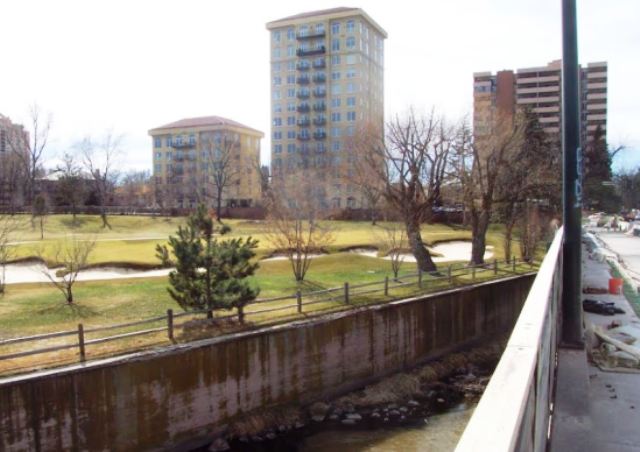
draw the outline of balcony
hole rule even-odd
[[[178,149],[182,149],[195,147],[195,142],[186,141],[182,141],[178,142],[179,141],[174,141],[171,143],[171,147]]]
[[[311,136],[308,131],[307,128],[300,133],[297,134],[297,139],[301,141],[306,141],[310,140]]]
[[[318,31],[303,33],[299,33],[296,35],[296,39],[299,40],[311,39],[316,38],[322,38],[326,36],[326,32],[323,30],[319,31]]]
[[[296,97],[299,99],[308,99],[310,96],[310,92],[307,90],[303,90],[305,91],[297,91],[296,93]]]
[[[322,126],[326,124],[326,118],[322,117],[317,117],[313,120],[313,124],[317,126]]]
[[[296,109],[298,113],[308,113],[310,110],[310,105],[307,103],[301,103],[303,104],[299,104]]]
[[[322,98],[326,97],[326,91],[325,89],[319,90],[321,89],[314,89],[313,92],[314,97],[318,98]]]
[[[299,84],[308,84],[310,81],[310,79],[308,75],[303,75],[296,78],[296,82]]]
[[[310,69],[311,68],[311,64],[307,61],[300,61],[302,62],[298,62],[296,66],[297,70],[301,71],[305,71]]]
[[[316,112],[321,112],[326,110],[326,106],[325,102],[318,102],[313,105],[313,110]]]
[[[318,59],[313,62],[313,68],[317,69],[321,69],[326,67],[326,63],[324,59]]]
[[[324,73],[319,73],[321,74],[315,74],[313,77],[313,81],[316,83],[325,83],[326,81],[326,77]]]
[[[327,135],[326,132],[321,131],[317,131],[313,133],[313,138],[316,140],[321,140],[326,139]]]
[[[296,51],[296,55],[300,57],[323,54],[325,53],[326,49],[324,45],[323,45],[312,48],[298,48]]]
[[[297,121],[297,125],[301,127],[307,127],[309,126],[311,122],[309,118],[302,118]]]

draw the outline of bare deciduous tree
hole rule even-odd
[[[451,146],[450,131],[445,124],[433,111],[427,116],[418,115],[412,108],[404,117],[397,116],[386,124],[386,139],[378,134],[374,128],[366,128],[360,132],[353,148],[359,161],[366,165],[373,185],[380,187],[382,196],[401,218],[405,226],[410,248],[421,270],[431,272],[436,271],[436,267],[422,238],[421,225],[431,217],[433,209],[441,200],[441,188],[446,176],[445,171]]]
[[[87,240],[80,240],[76,237],[72,237],[69,241],[56,241],[50,253],[45,253],[44,248],[38,249],[38,255],[43,261],[48,254],[52,261],[63,267],[52,275],[47,268],[43,269],[43,274],[48,278],[52,285],[62,292],[68,305],[72,305],[74,301],[73,294],[73,287],[77,279],[79,273],[87,264],[91,253],[95,247],[95,239]]]
[[[22,222],[18,216],[6,215],[0,215],[0,296],[5,292],[6,280],[6,266],[8,262],[12,257],[13,248],[10,244],[14,233],[19,230],[22,225]]]
[[[241,173],[242,166],[240,160],[240,142],[237,134],[215,132],[202,136],[202,148],[205,154],[205,163],[207,170],[205,173],[205,197],[213,199],[215,204],[217,218],[220,222],[222,214],[222,204],[224,195],[229,191],[230,187],[236,184]]]
[[[85,183],[82,177],[82,170],[77,158],[74,154],[68,153],[64,153],[62,159],[62,164],[57,167],[55,171],[59,174],[58,183],[58,197],[71,207],[73,221],[73,225],[77,225],[77,207],[82,205],[85,198]]]
[[[103,228],[111,228],[107,216],[106,206],[112,193],[118,178],[117,166],[121,155],[121,148],[122,136],[116,134],[112,131],[107,131],[98,145],[95,145],[90,137],[85,137],[78,145],[82,153],[84,166],[91,177],[93,182],[100,206],[101,217],[103,224]]]
[[[153,193],[151,187],[151,173],[147,170],[143,170],[141,171],[130,171],[123,175],[119,188],[121,191],[121,201],[126,205],[130,207],[149,207],[152,203],[151,197]]]
[[[392,271],[396,280],[398,279],[399,272],[404,261],[404,254],[407,243],[406,236],[406,228],[396,223],[390,223],[382,226],[381,225],[382,233],[378,234],[380,242],[384,244],[390,261]]]
[[[290,263],[295,279],[298,283],[302,282],[311,264],[311,255],[321,251],[333,241],[333,233],[328,226],[321,224],[320,220],[326,207],[326,202],[318,189],[319,184],[314,183],[314,177],[310,172],[302,172],[288,176],[286,180],[276,186],[271,187],[268,198],[267,239],[277,250],[285,255]]]

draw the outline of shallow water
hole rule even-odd
[[[303,452],[338,452],[342,451],[357,452],[400,452],[423,451],[453,451],[475,408],[475,404],[461,404],[442,414],[429,417],[428,423],[420,427],[396,427],[387,429],[367,430],[328,430],[306,437],[299,446],[298,451]]]

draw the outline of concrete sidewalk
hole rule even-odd
[[[640,451],[640,372],[632,373],[604,371],[586,360],[586,352],[559,350],[559,357],[556,396],[556,410],[551,441],[551,451]],[[590,298],[614,303],[626,313],[607,316],[590,313],[584,313],[585,330],[590,330],[592,325],[605,327],[615,320],[625,324],[640,321],[623,295],[599,294],[583,294],[583,299]],[[590,259],[586,250],[583,250],[583,287],[608,288],[608,281],[611,276],[609,264]],[[616,237],[616,248],[610,247],[612,249],[624,250],[627,255],[625,262],[636,262],[635,250],[640,251],[640,238],[628,236],[624,238]],[[592,346],[592,341],[587,337],[587,347]],[[609,243],[607,236],[599,237]],[[624,244],[628,240],[635,241],[630,244]],[[640,266],[640,252],[637,261]]]

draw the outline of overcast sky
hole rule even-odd
[[[361,7],[389,33],[385,46],[385,109],[387,115],[404,111],[410,104],[426,112],[433,106],[451,118],[472,114],[472,72],[538,66],[561,57],[561,0],[365,0],[355,3],[318,0],[313,2],[285,0],[224,2],[211,0],[153,1],[10,0],[2,2],[0,89],[0,113],[27,124],[28,105],[36,102],[53,116],[49,161],[87,134],[98,136],[108,128],[124,134],[124,167],[140,169],[151,169],[151,140],[146,133],[149,129],[181,118],[210,115],[224,116],[264,131],[263,160],[268,161],[270,117],[269,106],[269,37],[265,22],[306,11],[343,6]],[[640,0],[578,0],[579,30],[579,56],[581,63],[606,60],[609,65],[608,136],[610,145],[623,144],[628,148],[615,161],[616,168],[640,166],[640,90],[636,89],[640,65]]]

